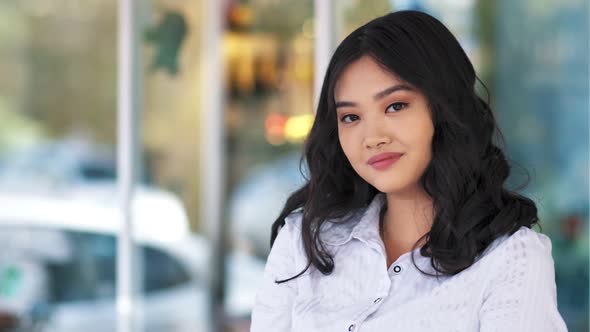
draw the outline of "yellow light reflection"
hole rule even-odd
[[[310,130],[313,123],[314,118],[314,114],[305,114],[301,115],[293,116],[286,121],[284,133],[287,141],[294,144],[303,142],[307,136]]]

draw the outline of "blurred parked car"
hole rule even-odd
[[[113,183],[74,186],[51,194],[46,193],[0,192],[0,331],[13,331],[100,332],[116,330],[116,234],[120,226]],[[134,237],[136,242],[138,280],[135,284],[142,296],[138,302],[140,315],[139,322],[143,331],[179,332],[209,331],[208,287],[210,260],[210,245],[204,237],[190,232],[184,208],[176,197],[159,189],[141,187],[137,189],[132,211],[134,218]],[[228,270],[226,311],[236,324],[247,325],[265,262],[242,253],[232,252],[226,261]]]
[[[279,215],[290,193],[301,187],[306,182],[300,170],[300,152],[293,152],[270,163],[253,170],[237,187],[235,191],[231,193],[229,205],[231,229],[233,240],[247,248],[258,257],[265,259],[270,251],[270,243],[271,225]],[[306,168],[303,168],[304,174],[307,174]]]
[[[70,139],[72,140],[44,141],[28,146],[17,147],[3,151],[0,155],[0,188],[17,184],[22,188],[52,187],[57,185],[68,186],[73,184],[100,181],[114,182],[116,178],[116,154],[111,148],[80,140]]]

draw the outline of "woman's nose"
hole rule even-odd
[[[369,149],[377,148],[382,145],[388,144],[391,141],[388,136],[375,136],[366,138],[365,143],[365,147]]]

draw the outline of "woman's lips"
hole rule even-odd
[[[388,167],[397,161],[404,154],[396,153],[384,153],[377,155],[368,160],[368,164],[372,167],[378,170],[380,170],[384,169]]]

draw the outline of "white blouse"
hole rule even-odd
[[[429,277],[422,274],[412,265],[411,252],[404,253],[387,269],[385,248],[378,231],[380,209],[386,195],[379,193],[359,218],[339,225],[327,222],[322,225],[322,240],[334,259],[334,269],[331,275],[324,275],[312,266],[301,276],[280,284],[274,282],[292,277],[302,271],[308,263],[301,239],[300,212],[289,215],[279,232],[269,255],[265,268],[263,285],[258,289],[251,317],[251,332],[315,331],[362,332],[393,331],[486,331],[519,332],[568,331],[557,307],[551,240],[547,236],[523,226],[514,235],[499,237],[480,255],[472,266],[454,276]],[[430,273],[435,271],[430,265],[430,258],[421,256],[417,248],[413,251],[417,266]]]

